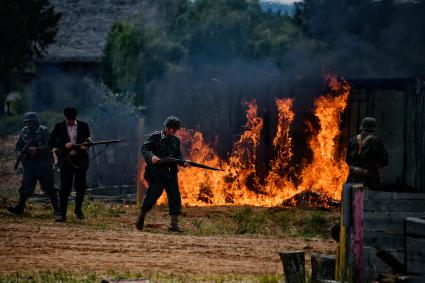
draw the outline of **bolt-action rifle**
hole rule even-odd
[[[122,142],[126,141],[126,139],[118,139],[114,140],[109,140],[101,141],[91,142],[93,141],[88,141],[84,143],[79,144],[75,144],[74,147],[79,148],[82,146],[94,146],[98,145],[107,144],[107,145],[115,143]]]
[[[159,160],[158,164],[162,164],[177,163],[182,165],[187,162],[190,166],[195,167],[211,170],[218,171],[224,171],[224,170],[217,168],[212,167],[202,164],[187,160],[175,158],[168,157],[164,157]]]
[[[126,141],[126,139],[118,139],[114,140],[109,140],[93,142],[94,141],[87,141],[83,143],[79,144],[74,144],[71,149],[80,149],[82,145],[83,146],[91,147],[92,146],[100,145],[104,144],[107,145]],[[57,168],[59,165],[60,160],[64,157],[60,157],[64,155],[70,157],[67,153],[69,150],[64,151],[57,148],[53,148],[52,152],[53,154],[54,166]],[[98,153],[93,159],[98,155],[101,153]]]
[[[14,165],[14,170],[17,170],[19,165],[23,160],[26,154],[26,152],[30,146],[34,138],[31,138],[24,146],[22,149],[22,150],[17,156],[16,161]]]

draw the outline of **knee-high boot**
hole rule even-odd
[[[145,217],[147,213],[145,211],[144,213],[142,209],[141,208],[137,216],[135,225],[137,230],[142,231],[144,227],[144,223]]]
[[[19,215],[23,214],[25,206],[25,204],[28,198],[28,195],[24,193],[20,193],[20,196],[18,202],[15,206],[7,207],[7,210],[12,213],[18,215]]]
[[[171,224],[169,228],[169,231],[174,232],[181,233],[182,231],[179,226],[178,221],[178,219],[179,215],[177,214],[173,215],[170,215]]]
[[[55,221],[59,221],[60,220],[62,215],[59,203],[58,196],[55,190],[52,190],[52,191],[48,193],[48,195],[50,199],[54,213]]]

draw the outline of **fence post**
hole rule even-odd
[[[296,252],[285,252],[279,253],[282,261],[285,278],[286,283],[305,283],[305,256],[304,252],[294,251]]]
[[[138,166],[137,171],[138,169],[137,176],[137,187],[136,202],[138,207],[142,206],[141,205],[141,203],[144,193],[144,186],[142,182],[142,175],[141,177],[142,172],[142,168],[143,160],[141,154],[140,149],[144,141],[144,120],[145,119],[141,118],[139,119],[138,132],[139,137],[138,142],[138,153],[137,151],[138,157]]]

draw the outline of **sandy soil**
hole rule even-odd
[[[65,224],[43,223],[38,224],[18,223],[0,223],[0,273],[12,273],[18,271],[28,271],[59,270],[77,272],[95,271],[101,273],[105,273],[109,270],[149,273],[153,272],[181,274],[274,274],[283,273],[278,252],[290,250],[304,250],[307,254],[318,253],[332,253],[335,249],[335,245],[331,240],[315,239],[306,240],[294,238],[273,238],[261,236],[254,237],[242,236],[225,236],[201,237],[185,235],[161,234],[133,231],[109,231],[89,230],[83,227],[70,227]]]

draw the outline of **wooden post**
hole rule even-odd
[[[336,266],[335,261],[335,256],[323,255],[312,255],[311,257],[312,275],[312,282],[319,282],[319,280],[334,280],[335,278],[335,268]]]
[[[138,153],[138,158],[137,187],[136,202],[138,207],[142,206],[141,205],[141,203],[144,193],[144,189],[145,189],[142,183],[141,176],[143,161],[142,157],[141,156],[140,149],[144,141],[144,119],[140,118],[139,121],[138,131],[139,139],[138,145],[138,150],[137,155]]]
[[[285,252],[279,253],[282,261],[285,278],[285,283],[305,283],[305,257],[304,252],[296,251],[294,252]]]
[[[353,184],[344,184],[342,192],[342,203],[340,223],[339,245],[336,254],[336,259],[335,276],[336,280],[341,280],[348,276],[348,271],[350,248],[350,234],[349,232],[352,225],[351,221],[352,209],[352,198]]]
[[[363,239],[363,222],[364,200],[364,187],[353,188],[353,209],[354,225],[353,254],[354,258],[355,270],[357,275],[356,278],[358,283],[364,282],[364,269],[363,250],[364,246]]]

